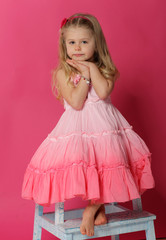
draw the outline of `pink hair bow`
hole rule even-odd
[[[91,21],[87,18],[82,16],[74,16],[76,17],[68,18],[70,19],[64,18],[61,23],[61,28],[70,20],[77,18],[80,18],[85,19],[89,21]]]
[[[61,23],[61,28],[65,25],[68,20],[67,18],[64,18]]]

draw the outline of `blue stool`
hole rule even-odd
[[[116,203],[105,204],[105,210],[108,222],[103,225],[94,226],[94,236],[90,237],[86,235],[82,235],[80,231],[80,227],[82,220],[82,215],[84,208],[80,209],[76,209],[68,210],[64,211],[64,203],[62,202],[55,204],[55,212],[47,213],[43,213],[43,207],[37,204],[36,203],[35,210],[34,231],[33,236],[33,240],[41,240],[42,228],[49,232],[58,238],[62,240],[70,240],[91,239],[101,237],[110,236],[110,239],[115,240],[120,240],[119,235],[121,234],[134,232],[139,231],[146,231],[146,240],[155,240],[154,220],[156,219],[156,216],[146,211],[142,211],[142,205],[140,197],[139,199],[132,200],[133,210],[124,207]]]

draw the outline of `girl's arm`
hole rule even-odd
[[[84,66],[85,68],[85,66],[89,68],[90,75],[89,75],[91,79],[92,83],[93,86],[99,98],[104,100],[105,99],[109,96],[112,91],[114,87],[114,80],[118,77],[116,76],[111,78],[113,79],[108,79],[104,78],[102,74],[100,72],[98,68],[94,63],[86,61],[78,61],[72,60],[75,65],[77,68],[78,69]],[[84,75],[84,73],[81,74]]]
[[[57,73],[57,79],[60,89],[60,93],[61,91],[62,96],[74,109],[79,110],[83,107],[85,101],[88,93],[89,87],[89,86],[86,82],[86,81],[81,78],[81,79],[77,85],[78,86],[74,87],[70,86],[70,84],[67,84],[66,77],[64,72],[61,68]],[[90,73],[86,72],[85,77],[89,78],[89,74]]]
[[[104,100],[105,99],[109,96],[113,89],[114,85],[114,79],[109,80],[103,77],[103,76],[100,72],[96,65],[93,63],[89,63],[90,71],[90,75],[92,84],[96,92],[96,93],[99,97],[99,98]]]

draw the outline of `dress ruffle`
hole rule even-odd
[[[25,173],[23,188],[22,197],[28,199],[32,199],[37,203],[41,205],[48,205],[57,202],[64,202],[65,200],[80,196],[85,200],[91,200],[95,203],[124,202],[140,197],[140,196],[146,189],[154,187],[154,183],[151,171],[151,154],[144,149],[143,153],[139,151],[132,144],[130,138],[132,138],[135,133],[131,128],[126,130],[121,130],[115,134],[105,133],[93,135],[90,136],[73,134],[56,139],[49,135],[40,146],[34,155]],[[128,143],[129,148],[127,150],[124,144],[124,138]],[[140,143],[139,150],[142,145],[142,140],[138,135],[137,137]],[[37,159],[41,159],[41,161],[37,163]]]

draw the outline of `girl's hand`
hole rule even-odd
[[[77,69],[80,73],[82,75],[88,78],[90,78],[90,62],[84,61],[78,61],[71,59],[73,60],[67,59],[66,62],[70,65]]]

